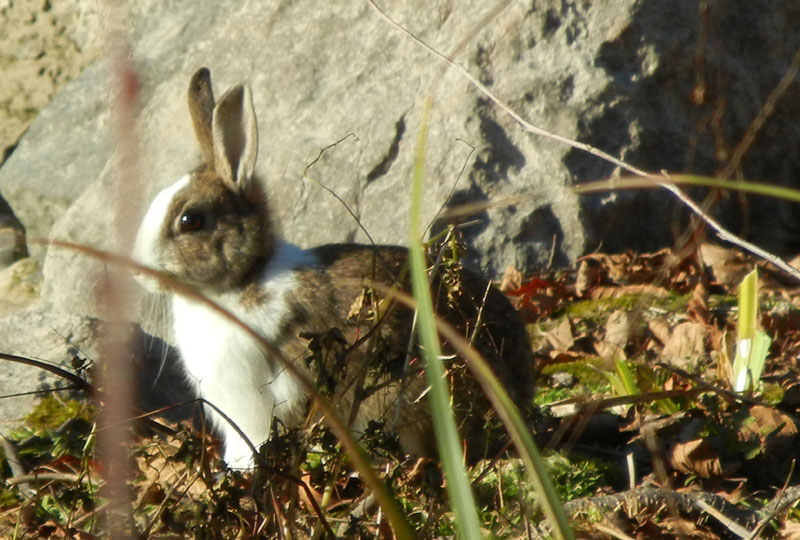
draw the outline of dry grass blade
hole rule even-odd
[[[72,383],[78,388],[90,394],[93,390],[92,385],[88,382],[75,374],[57,366],[43,361],[5,353],[0,352],[0,359],[23,364],[38,368],[53,374],[66,380]]]
[[[190,298],[206,307],[237,326],[258,343],[303,385],[305,391],[314,396],[317,404],[324,414],[326,421],[341,443],[365,482],[375,491],[377,499],[391,521],[394,534],[399,538],[410,539],[415,537],[402,510],[385,485],[378,477],[364,452],[353,439],[347,424],[341,419],[331,401],[319,392],[314,383],[289,360],[285,356],[282,351],[264,338],[259,332],[245,324],[230,312],[196,291],[192,287],[175,280],[159,272],[134,261],[129,257],[86,246],[64,241],[51,241],[49,245],[75,251],[118,267],[142,274],[156,281],[163,287],[171,289],[175,294]],[[258,459],[258,452],[253,454]],[[248,442],[253,450],[252,444]]]

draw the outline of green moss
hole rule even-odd
[[[556,372],[566,372],[575,377],[578,383],[584,386],[591,391],[608,390],[609,386],[608,380],[603,372],[608,369],[604,360],[595,356],[588,356],[572,362],[560,363],[543,367],[541,371],[542,375],[549,375]]]
[[[49,396],[42,399],[30,413],[25,418],[25,425],[33,431],[55,430],[68,420],[75,418],[82,418],[90,422],[94,412],[92,407],[86,402],[72,399],[63,400],[59,399],[54,396]]]
[[[783,388],[780,384],[772,383],[764,383],[762,387],[761,397],[762,401],[773,406],[776,406],[781,403],[785,396],[785,392]]]
[[[629,311],[647,306],[670,312],[678,312],[685,308],[691,295],[683,295],[671,294],[667,296],[658,296],[647,294],[626,294],[621,296],[584,300],[570,303],[564,309],[562,313],[574,318],[597,319],[606,319],[609,314],[619,310]]]

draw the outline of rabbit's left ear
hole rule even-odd
[[[213,111],[212,133],[214,158],[214,169],[230,188],[241,192],[246,188],[254,173],[258,150],[258,130],[255,112],[249,87],[240,83],[228,90],[220,99]]]
[[[188,93],[188,100],[189,110],[195,135],[206,164],[213,165],[214,157],[212,134],[212,117],[215,103],[209,70],[205,67],[199,69],[193,76],[190,82]]]

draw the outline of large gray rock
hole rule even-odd
[[[143,85],[139,130],[141,149],[135,189],[152,194],[195,165],[199,157],[184,102],[188,78],[201,65],[211,68],[218,94],[235,81],[246,80],[252,87],[261,133],[259,168],[269,191],[276,224],[290,241],[306,246],[332,241],[367,240],[361,226],[378,242],[404,243],[407,239],[408,196],[425,98],[436,83],[436,98],[429,122],[424,221],[434,221],[440,208],[471,201],[500,203],[508,196],[522,196],[521,202],[482,211],[463,232],[475,263],[494,276],[510,264],[525,269],[570,262],[588,249],[656,248],[673,241],[672,225],[681,225],[680,205],[664,192],[615,192],[578,199],[568,188],[573,184],[614,176],[620,172],[607,163],[566,146],[525,132],[452,69],[438,80],[442,63],[382,20],[366,2],[315,3],[310,1],[197,3],[186,0],[153,1],[134,15],[134,56]],[[800,11],[788,4],[763,0],[746,4],[714,3],[700,11],[695,1],[554,1],[515,3],[475,33],[472,26],[488,12],[483,2],[392,1],[390,14],[435,48],[447,53],[468,37],[472,38],[455,52],[458,61],[528,120],[562,135],[587,142],[647,169],[711,173],[723,167],[800,47]],[[0,172],[0,189],[32,236],[50,236],[111,249],[112,218],[143,211],[115,187],[121,173],[111,154],[115,145],[106,100],[109,76],[102,64],[95,64],[69,85],[39,117]],[[796,84],[782,97],[737,170],[749,178],[794,182],[800,165]],[[54,309],[95,315],[92,290],[105,265],[72,251],[49,250],[44,266],[44,302]],[[778,228],[784,206],[754,202],[749,229],[776,248],[792,248],[791,228]],[[731,223],[744,222],[739,199],[730,196],[716,208]],[[332,189],[359,219],[360,223],[322,185]]]
[[[289,239],[303,245],[367,238],[344,206],[316,182],[329,186],[344,200],[376,242],[404,243],[407,239],[408,197],[423,100],[441,66],[434,58],[384,23],[366,3],[340,3],[322,7],[301,2],[279,6],[249,3],[203,6],[173,1],[170,13],[193,13],[191,18],[172,16],[142,18],[135,54],[144,86],[141,117],[143,189],[163,187],[197,163],[198,155],[185,106],[185,91],[189,75],[200,65],[210,66],[219,92],[240,79],[251,84],[261,127],[260,170],[269,189],[277,224]],[[450,71],[443,80],[430,125],[424,220],[431,221],[453,190],[455,202],[498,200],[507,195],[531,194],[531,200],[513,209],[490,210],[479,215],[480,221],[465,230],[466,237],[484,257],[481,261],[493,275],[509,264],[529,268],[548,259],[554,239],[557,262],[567,262],[585,250],[577,200],[569,191],[551,192],[570,181],[560,161],[567,149],[544,154],[534,150],[538,143],[497,113],[458,75]],[[100,194],[112,185],[109,115],[104,103],[108,75],[99,63],[83,73],[43,114],[0,173],[0,187],[29,231],[107,247],[109,203],[88,207],[82,194],[91,184],[92,200],[115,201],[114,193]],[[429,14],[415,29],[445,51],[459,41],[484,10],[477,5]],[[76,310],[82,287],[63,285],[92,275],[74,254],[58,253],[45,262],[45,275],[56,279],[45,289],[49,294],[67,293],[56,305]],[[570,112],[561,123],[577,136],[575,114]],[[44,146],[57,148],[34,175]],[[606,74],[584,88],[594,94],[605,85]],[[396,14],[413,16],[422,5],[411,2]],[[47,189],[29,187],[43,184],[45,165],[59,172],[47,178]],[[525,86],[526,73],[515,74],[514,86]],[[488,29],[486,40],[499,39],[501,29]],[[321,150],[345,137],[340,143],[328,149],[315,161]],[[540,34],[542,23],[534,21],[531,29]],[[567,47],[562,39],[556,42],[558,51]],[[475,62],[476,48],[468,52]],[[81,268],[73,276],[68,268]]]
[[[260,168],[270,192],[277,224],[289,239],[303,245],[367,238],[346,208],[316,182],[335,190],[377,242],[406,242],[408,195],[423,102],[442,64],[382,20],[366,2],[228,2],[223,5],[171,0],[135,12],[135,57],[144,86],[140,127],[142,190],[160,188],[185,172],[198,158],[184,104],[188,76],[202,64],[211,68],[218,92],[242,79],[252,84],[262,134]],[[793,30],[800,16],[792,6],[764,1],[741,6],[714,4],[701,13],[693,0],[628,2],[544,2],[511,6],[480,30],[456,55],[462,64],[530,121],[566,136],[588,142],[644,168],[712,173],[724,164],[787,67],[800,39]],[[566,186],[615,174],[614,166],[570,148],[526,133],[451,69],[441,81],[430,123],[424,220],[431,220],[453,190],[450,204],[472,201],[499,202],[506,196],[527,195],[525,202],[481,212],[464,233],[480,265],[494,276],[509,264],[528,269],[547,263],[553,251],[556,264],[568,262],[588,249],[656,248],[672,241],[676,204],[664,192],[603,194],[578,200]],[[39,118],[0,173],[0,188],[33,237],[79,230],[81,241],[106,247],[108,205],[65,213],[90,184],[97,190],[101,170],[108,176],[113,143],[105,101],[108,75],[98,63],[71,84]],[[800,165],[790,145],[797,140],[795,89],[789,90],[739,168],[747,177],[789,183]],[[407,2],[392,2],[391,14],[438,50],[448,51],[469,34],[488,8],[478,2]],[[793,235],[774,234],[782,208],[756,204],[751,230],[772,232],[761,237],[784,249]],[[67,268],[78,266],[75,259],[59,257],[48,263],[56,277],[72,279]],[[719,206],[731,223],[741,222],[737,198]],[[56,281],[47,291],[65,289]]]

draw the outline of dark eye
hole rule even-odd
[[[202,228],[205,224],[205,216],[199,211],[188,210],[181,215],[179,221],[179,230],[183,233],[196,231]]]

